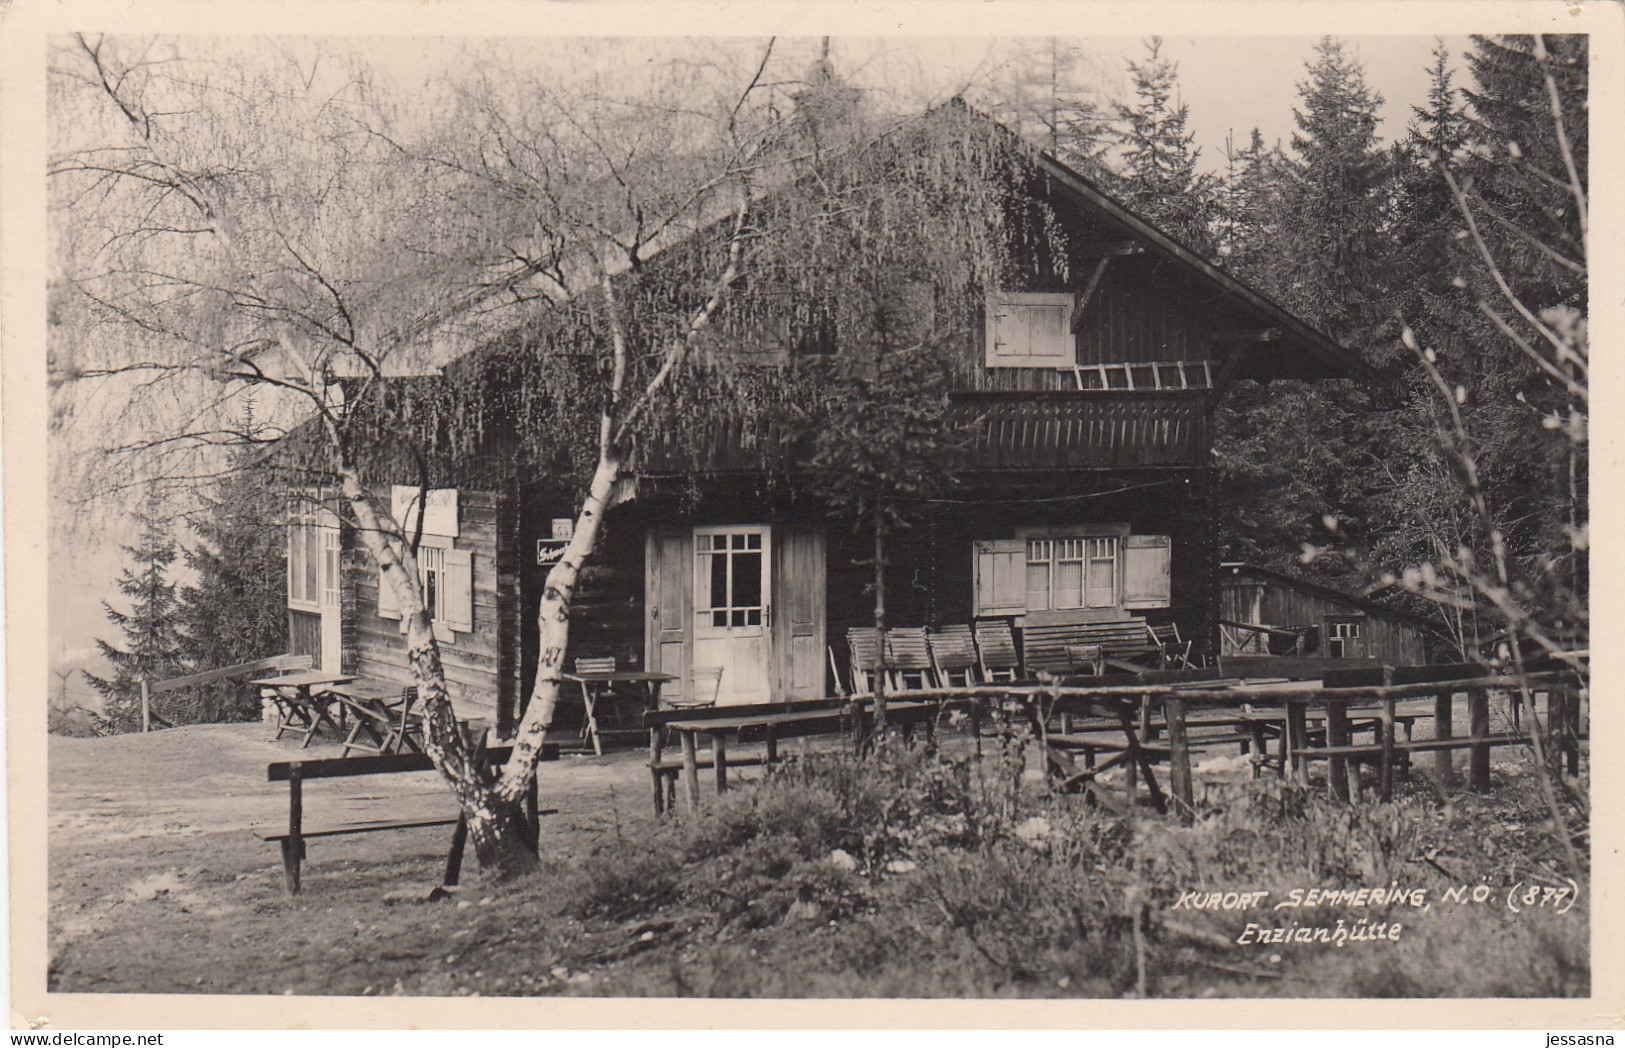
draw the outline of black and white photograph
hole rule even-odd
[[[38,110],[27,132],[8,111],[6,400],[12,1022],[70,1028],[132,994],[171,1026],[599,1024],[678,1002],[802,1001],[799,1024],[831,1025],[842,1008],[910,1001],[916,1025],[973,1024],[975,1001],[1017,999],[1062,1026],[1160,1022],[1151,1002],[1292,999],[1457,1001],[1450,1024],[1600,1024],[1620,1014],[1618,971],[1595,954],[1616,842],[1593,838],[1592,534],[1589,328],[1592,265],[1619,264],[1618,171],[1591,148],[1619,148],[1621,20],[1617,5],[1249,6],[1123,10],[1083,4],[772,8],[526,6],[359,5],[331,21],[145,7],[41,15],[20,81]],[[729,1024],[728,1012],[671,1011],[653,1024]],[[1241,1025],[1328,1021],[1250,1011]]]

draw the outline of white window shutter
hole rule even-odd
[[[444,554],[444,581],[445,591],[443,605],[444,621],[454,632],[473,632],[473,552],[466,550],[447,549]]]
[[[1131,610],[1169,607],[1171,602],[1171,539],[1167,536],[1131,535],[1125,540],[1123,558],[1123,585],[1124,607]]]
[[[991,616],[1019,614],[1025,612],[1026,577],[1025,544],[1020,540],[985,540],[973,543],[975,567],[976,616]]]
[[[377,614],[383,619],[398,620],[402,618],[397,599],[392,588],[384,577],[381,568],[377,575],[378,589]]]

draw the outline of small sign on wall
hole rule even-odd
[[[552,518],[551,523],[551,537],[553,541],[566,542],[570,541],[573,537],[575,521],[571,518]]]

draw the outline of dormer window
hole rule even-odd
[[[1076,363],[1075,341],[1069,325],[1075,297],[1069,293],[1031,292],[1000,292],[988,296],[986,334],[986,366],[990,368],[1046,368],[1069,367]]]

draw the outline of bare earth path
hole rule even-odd
[[[253,724],[203,726],[101,739],[51,738],[49,757],[50,987],[64,992],[388,993],[394,978],[448,963],[460,938],[480,938],[538,920],[533,912],[508,914],[502,892],[487,892],[466,873],[462,902],[431,905],[414,902],[438,882],[451,831],[436,827],[311,841],[301,896],[285,894],[276,847],[257,838],[253,828],[286,824],[287,787],[264,780],[271,761],[339,755],[333,744],[299,751],[295,740],[271,741],[271,729]],[[633,750],[592,759],[569,756],[541,767],[542,806],[560,809],[543,824],[544,847],[564,862],[591,849],[605,834],[640,832],[652,821],[643,753]],[[308,826],[365,818],[451,815],[456,809],[432,773],[311,782],[304,793]]]

